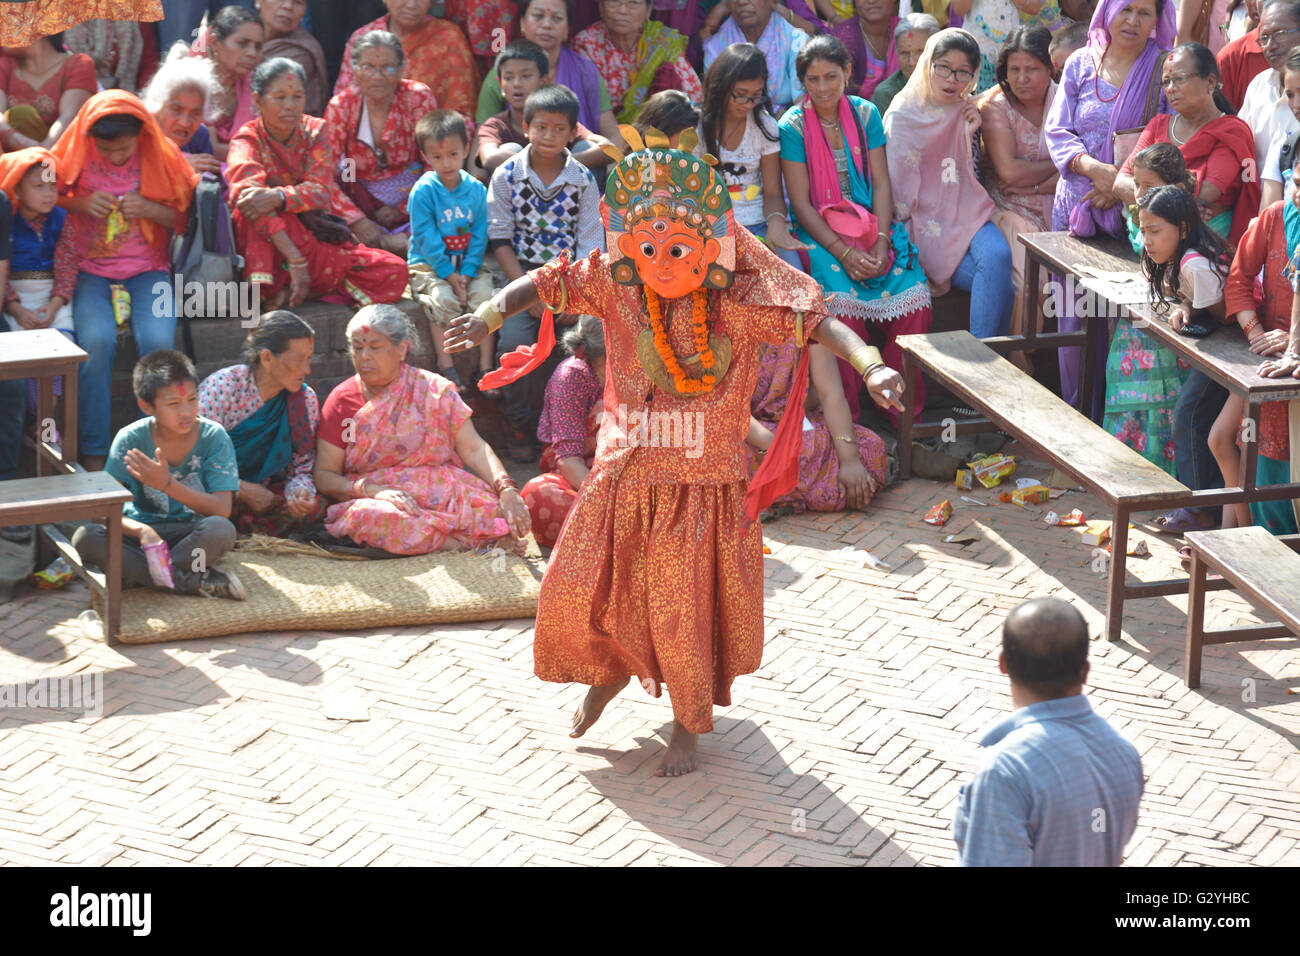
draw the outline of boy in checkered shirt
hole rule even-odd
[[[574,93],[561,85],[542,86],[529,95],[524,106],[524,124],[530,144],[495,170],[488,191],[488,244],[510,282],[565,252],[575,261],[604,248],[604,231],[599,212],[600,194],[592,173],[573,158],[567,147],[578,119],[579,103]],[[536,429],[551,368],[544,368],[500,390],[499,408],[512,429],[507,451],[515,461],[533,461],[537,456]],[[543,311],[540,307],[506,318],[498,334],[497,359],[520,346],[536,342]],[[556,318],[571,323],[574,317]]]
[[[415,131],[416,142],[431,169],[420,178],[411,191],[408,204],[411,226],[408,265],[411,291],[430,321],[438,373],[460,388],[462,384],[451,357],[443,350],[442,332],[454,317],[477,308],[494,293],[491,274],[484,262],[488,239],[487,191],[483,184],[462,169],[470,146],[464,117],[452,110],[438,110],[419,119]],[[479,345],[480,376],[493,367],[494,339],[491,335]]]

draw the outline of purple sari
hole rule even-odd
[[[554,81],[574,92],[579,102],[579,121],[590,130],[598,131],[600,127],[600,76],[595,64],[585,57],[575,53],[566,46],[562,46],[556,60]]]
[[[1060,96],[1054,101],[1045,125],[1045,136],[1053,159],[1061,172],[1058,205],[1063,191],[1073,200],[1069,214],[1069,229],[1074,236],[1087,237],[1103,232],[1115,235],[1121,232],[1123,224],[1119,205],[1100,211],[1081,198],[1092,188],[1088,179],[1069,170],[1068,163],[1081,152],[1087,152],[1103,163],[1114,164],[1113,134],[1117,131],[1144,126],[1149,119],[1144,113],[1153,71],[1160,53],[1170,47],[1176,34],[1176,16],[1173,3],[1167,2],[1150,38],[1127,75],[1110,108],[1107,128],[1086,130],[1078,120],[1085,118],[1096,120],[1101,104],[1095,91],[1097,72],[1092,56],[1093,50],[1103,54],[1109,43],[1108,28],[1131,0],[1103,0],[1095,11],[1090,25],[1088,45],[1072,57],[1066,68],[1079,83],[1070,85],[1063,79]],[[1161,109],[1168,110],[1161,92]]]

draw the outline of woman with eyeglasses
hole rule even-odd
[[[383,0],[388,13],[353,32],[343,52],[339,75],[334,88],[335,96],[355,85],[353,47],[360,39],[373,31],[387,32],[397,37],[404,51],[402,77],[425,84],[431,90],[441,108],[453,109],[462,114],[472,130],[479,83],[478,69],[465,34],[457,23],[433,16],[430,11],[432,0]]]
[[[1089,237],[1100,234],[1122,237],[1124,230],[1119,197],[1114,192],[1115,179],[1127,155],[1116,156],[1116,135],[1143,128],[1155,114],[1168,112],[1168,103],[1158,86],[1160,57],[1175,36],[1175,13],[1173,0],[1103,0],[1092,17],[1087,45],[1073,53],[1066,62],[1059,89],[1044,125],[1052,160],[1060,172],[1053,210],[1053,231],[1069,230],[1074,236]],[[1078,402],[1081,347],[1059,349],[1062,397],[1073,405]],[[1100,422],[1104,407],[1104,363],[1096,362],[1093,369],[1092,407],[1081,410]],[[1060,331],[1078,331],[1084,324],[1072,299],[1056,302]],[[1106,323],[1094,323],[1091,331],[1097,342],[1096,355],[1107,355],[1109,336]]]
[[[338,187],[348,199],[344,202],[345,216],[358,242],[406,257],[410,227],[407,205],[408,193],[426,168],[413,135],[418,120],[439,108],[433,93],[423,83],[402,78],[404,54],[401,42],[392,33],[374,30],[354,42],[351,52],[355,83],[332,98],[324,114],[333,158],[339,163]]]
[[[980,113],[971,95],[980,69],[980,47],[966,30],[948,28],[931,37],[911,78],[892,103],[883,121],[890,144],[889,161],[896,214],[907,222],[933,293],[940,296],[954,286],[970,293],[970,332],[980,339],[1007,334],[1014,302],[1011,253],[1005,238],[993,220],[996,205],[976,176],[973,139],[981,124]]]
[[[895,371],[902,369],[899,335],[928,332],[932,319],[930,293],[917,251],[903,223],[897,220],[885,131],[876,108],[868,101],[847,92],[852,73],[851,54],[838,38],[824,34],[808,40],[796,60],[796,69],[806,95],[780,119],[781,166],[796,224],[795,237],[809,247],[810,274],[826,291],[835,316],[865,339],[869,323],[885,333],[882,360]],[[845,362],[839,364],[853,418],[856,422],[860,405],[860,376]],[[913,412],[918,419],[924,406],[923,384],[918,374]],[[896,425],[899,412],[883,409]]]
[[[783,259],[799,269],[797,250],[809,248],[789,234],[780,163],[780,134],[775,120],[766,108],[767,61],[760,50],[750,43],[736,43],[722,49],[705,74],[703,106],[699,123],[697,153],[719,157],[718,170],[730,193],[735,221],[763,240]]]
[[[1234,247],[1260,207],[1260,187],[1256,177],[1243,177],[1242,172],[1254,158],[1253,130],[1242,120],[1229,114],[1229,105],[1218,90],[1218,69],[1210,49],[1196,42],[1175,47],[1163,64],[1161,82],[1173,113],[1157,115],[1147,124],[1115,180],[1114,193],[1126,207],[1137,203],[1137,189],[1133,174],[1134,156],[1147,146],[1166,141],[1178,147],[1196,183],[1195,197],[1203,219],[1220,237]]]
[[[1285,63],[1290,52],[1300,45],[1300,0],[1270,0],[1262,7],[1259,30],[1259,44],[1270,68],[1256,76],[1248,85],[1238,116],[1252,127],[1254,135],[1258,168],[1264,171],[1269,165],[1270,159],[1288,136],[1297,128],[1297,122],[1288,104],[1283,87]]]

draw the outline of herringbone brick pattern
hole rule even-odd
[[[1045,528],[1038,512],[997,504],[993,492],[977,491],[987,508],[963,503],[952,488],[914,479],[880,496],[867,514],[791,517],[766,526],[768,646],[762,671],[736,682],[735,704],[702,742],[702,770],[675,781],[652,777],[671,719],[668,706],[630,688],[582,742],[567,739],[568,719],[582,689],[541,683],[531,676],[531,622],[340,633],[288,633],[145,647],[109,647],[82,634],[74,619],[87,605],[84,588],[25,596],[0,608],[0,682],[56,675],[103,673],[106,708],[97,720],[58,710],[0,711],[0,857],[10,863],[371,864],[952,864],[956,853],[948,831],[959,787],[976,767],[981,730],[1010,710],[1006,684],[995,668],[1001,619],[1022,598],[1052,593],[1075,601],[1100,633],[1105,582],[1073,530]],[[1090,695],[1095,706],[1139,745],[1148,778],[1140,828],[1129,848],[1128,864],[1300,864],[1300,696],[1300,647],[1292,640],[1206,649],[1202,690],[1189,693],[1181,683],[1183,599],[1131,604],[1123,643],[1094,642]],[[1132,561],[1142,577],[1164,576],[1177,564],[1168,542],[1142,532],[1153,556]],[[1233,594],[1211,595],[1211,619],[1251,620],[1251,608]],[[957,514],[942,532],[920,522],[925,508],[951,497]],[[325,704],[341,697],[368,710],[368,721],[329,720]],[[865,548],[894,567],[890,573],[860,566],[842,547]],[[966,529],[980,535],[971,545],[944,544],[940,535]],[[1084,495],[1071,492],[1051,507],[1097,509]],[[1021,474],[1046,475],[1025,461]]]

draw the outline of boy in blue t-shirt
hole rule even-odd
[[[222,426],[198,415],[197,375],[190,359],[180,352],[164,348],[145,355],[133,370],[133,388],[144,417],[121,429],[113,439],[105,469],[135,496],[123,509],[123,583],[127,586],[149,586],[154,583],[143,548],[164,541],[170,550],[175,593],[244,600],[246,592],[234,573],[213,567],[234,546],[236,530],[229,517],[240,480],[233,444]],[[84,561],[104,567],[108,534],[103,526],[93,524],[81,526],[71,539]]]
[[[460,388],[461,384],[451,356],[443,349],[443,333],[453,318],[476,309],[495,292],[490,272],[483,266],[487,245],[487,187],[462,169],[469,150],[468,130],[461,114],[451,110],[438,110],[423,117],[416,125],[415,140],[432,171],[424,173],[410,192],[408,201],[411,229],[408,263],[411,290],[430,322],[438,373]],[[489,336],[479,345],[479,378],[493,367],[495,336]]]

